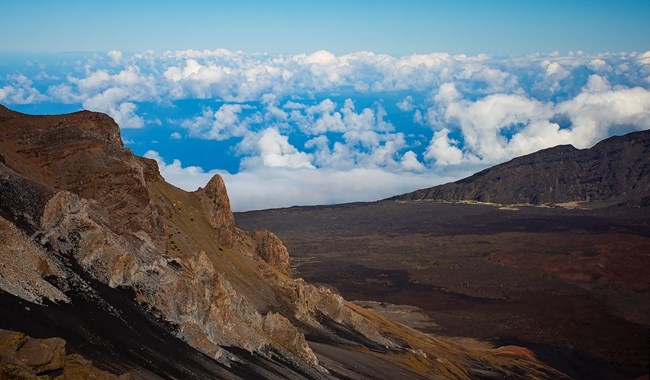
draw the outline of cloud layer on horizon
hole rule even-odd
[[[189,190],[204,184],[213,172],[225,176],[237,210],[246,209],[375,199],[455,179],[481,168],[554,145],[570,144],[583,149],[613,134],[650,128],[650,53],[538,54],[520,57],[499,58],[438,53],[397,57],[369,52],[337,55],[324,51],[290,56],[255,54],[218,49],[213,51],[174,51],[128,55],[115,51],[61,64],[35,63],[23,72],[0,73],[0,103],[15,105],[46,103],[74,105],[112,115],[121,127],[154,130],[164,123],[172,126],[169,139],[185,144],[203,140],[226,143],[239,162],[237,170],[224,171],[217,163],[205,169],[195,166],[183,167],[171,151],[159,153],[153,145],[147,154],[157,160],[166,179]],[[158,109],[172,109],[186,99],[202,100],[200,112],[164,120],[141,110],[146,103]]]

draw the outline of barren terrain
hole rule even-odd
[[[587,204],[580,208],[540,207],[501,207],[497,205],[440,203],[428,201],[410,202],[384,201],[331,206],[297,207],[235,214],[238,225],[246,229],[265,228],[275,232],[288,246],[293,272],[309,281],[335,286],[345,298],[426,332],[444,336],[477,338],[497,345],[516,344],[531,348],[539,359],[578,379],[625,379],[647,374],[650,300],[647,294],[650,282],[646,273],[650,265],[650,216],[645,208],[608,207],[604,204]]]

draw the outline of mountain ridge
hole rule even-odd
[[[388,198],[390,200],[415,200],[470,201],[488,202],[502,204],[553,204],[569,202],[611,202],[634,206],[646,206],[650,204],[650,131],[646,130],[608,138],[587,149],[578,149],[570,145],[561,145],[541,150],[480,171],[459,181],[422,189]]]

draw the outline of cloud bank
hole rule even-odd
[[[139,129],[140,144],[150,144],[147,154],[158,161],[165,178],[181,187],[191,190],[205,183],[213,172],[224,175],[237,210],[375,199],[456,179],[475,170],[554,145],[570,144],[583,149],[610,135],[650,128],[650,52],[542,54],[505,58],[434,53],[398,57],[370,52],[335,55],[326,51],[286,56],[221,50],[149,52],[128,55],[116,50],[72,62],[40,64],[37,68],[0,75],[0,103],[19,106],[43,103],[73,105],[110,114],[125,131]],[[165,128],[165,138],[191,150],[197,141],[213,142],[220,150],[203,147],[202,155],[213,159],[205,164],[183,167],[172,148],[150,145],[159,128]],[[237,166],[223,167],[225,157],[236,157]],[[183,113],[189,100],[200,106]]]

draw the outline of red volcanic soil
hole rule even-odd
[[[588,210],[554,208],[520,207],[517,211],[482,205],[382,201],[373,203],[279,209],[236,214],[237,224],[246,229],[265,228],[275,232],[289,249],[293,270],[308,281],[334,285],[346,299],[415,306],[428,315],[433,323],[413,326],[436,335],[477,338],[501,345],[516,345],[531,349],[539,359],[578,379],[630,379],[647,373],[650,317],[649,277],[645,274],[650,266],[650,214],[643,208],[605,207]],[[504,354],[515,353],[512,348],[503,348]]]

